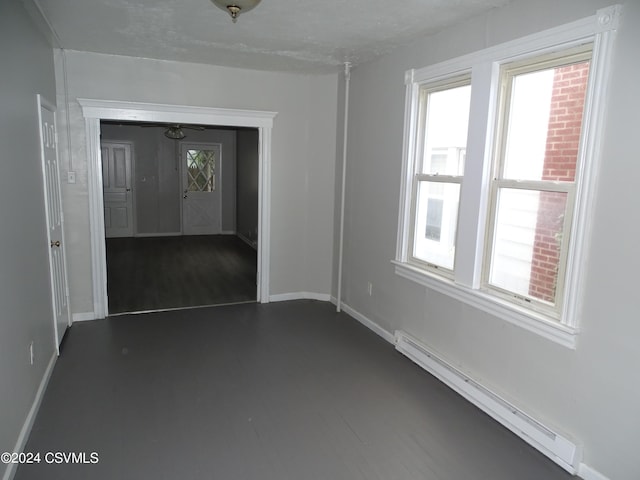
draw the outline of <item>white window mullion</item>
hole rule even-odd
[[[494,112],[493,106],[495,101],[499,74],[499,66],[489,62],[482,62],[473,66],[472,71],[473,84],[471,96],[469,128],[467,142],[467,152],[464,176],[461,189],[460,205],[458,217],[458,233],[456,249],[455,282],[468,288],[478,288],[481,280],[482,262],[484,247],[486,216],[491,169],[490,161],[486,156],[493,138]]]

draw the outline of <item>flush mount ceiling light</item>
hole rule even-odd
[[[182,129],[187,129],[203,131],[205,130],[205,127],[197,125],[175,124],[151,123],[138,124],[144,128],[160,127],[165,128],[164,135],[168,138],[176,140],[180,140],[185,139],[186,135]]]
[[[223,10],[227,11],[230,15],[235,24],[238,16],[242,13],[248,12],[254,8],[259,4],[261,0],[211,0],[214,5]]]
[[[176,140],[180,140],[186,137],[180,125],[176,125],[168,128],[164,133],[164,135],[168,138]]]

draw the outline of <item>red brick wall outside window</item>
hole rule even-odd
[[[577,159],[589,70],[589,62],[555,68],[547,135],[542,180],[574,182],[575,178]],[[566,195],[553,192],[541,192],[534,241],[529,292],[532,297],[551,303],[555,302],[561,245],[563,240],[563,229]]]

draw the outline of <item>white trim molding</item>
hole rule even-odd
[[[77,322],[90,321],[98,319],[98,318],[94,312],[80,312],[72,314],[72,319],[73,323]]]
[[[393,334],[380,326],[375,322],[353,308],[343,302],[341,305],[344,312],[359,322],[366,327],[391,344],[395,344],[395,339]]]
[[[271,133],[276,112],[214,108],[193,106],[158,104],[89,99],[78,99],[85,120],[87,144],[89,205],[90,212],[92,282],[94,311],[98,319],[108,316],[106,264],[106,255],[104,238],[102,173],[100,153],[100,120],[115,120],[202,124],[257,128],[259,132],[259,181],[258,270],[257,300],[266,304],[269,300],[270,245],[271,153]]]
[[[45,391],[52,374],[57,358],[57,354],[55,351],[48,363],[30,409],[25,419],[24,423],[12,452],[18,453],[23,452],[30,434],[44,396]],[[2,480],[9,480],[13,479],[17,470],[18,463],[8,463],[3,475]]]
[[[277,302],[297,300],[314,300],[330,302],[331,296],[328,294],[317,293],[311,292],[289,292],[291,293],[277,294],[271,295],[269,299],[272,302]]]
[[[576,475],[582,456],[582,449],[577,443],[550,428],[466,374],[415,338],[403,331],[395,331],[396,349],[486,413],[570,473]]]
[[[234,232],[235,236],[236,236],[245,243],[252,248],[252,249],[257,250],[257,242],[251,240],[241,233],[237,232]]]
[[[579,477],[585,480],[609,480],[609,478],[592,468],[584,463],[581,463],[579,467],[578,472]]]
[[[182,232],[159,232],[157,233],[135,233],[134,236],[136,238],[140,238],[161,237],[172,237],[183,236]]]

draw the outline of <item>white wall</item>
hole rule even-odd
[[[13,451],[19,434],[33,401],[46,368],[54,353],[54,339],[48,261],[48,253],[41,160],[40,156],[36,94],[39,93],[55,103],[55,82],[52,50],[47,41],[37,30],[20,2],[2,1],[0,5],[0,42],[4,47],[0,51],[0,196],[0,308],[0,451]],[[35,349],[35,364],[30,366],[28,346],[33,340]],[[4,472],[5,466],[0,464],[0,477]]]
[[[584,261],[586,284],[577,350],[570,350],[492,316],[395,275],[391,261],[395,256],[402,149],[405,69],[418,68],[591,15],[609,3],[603,0],[529,1],[521,0],[425,39],[352,71],[347,184],[347,212],[344,290],[346,303],[388,330],[403,329],[415,335],[452,362],[544,422],[584,444],[584,462],[614,480],[640,479],[637,450],[640,427],[640,383],[638,379],[640,324],[636,303],[640,257],[638,250],[640,228],[637,189],[640,167],[635,131],[638,125],[640,72],[637,49],[640,45],[640,2],[625,1],[613,63],[602,166],[598,178],[591,247]],[[367,281],[373,282],[373,297],[367,295]]]
[[[71,155],[69,159],[66,138],[62,138],[61,145],[64,175],[69,168],[76,172],[77,183],[63,185],[63,199],[67,222],[67,237],[70,250],[70,280],[71,308],[74,313],[90,312],[93,308],[91,277],[85,129],[77,97],[100,99],[276,111],[272,139],[271,294],[305,291],[328,294],[331,287],[331,266],[327,260],[332,254],[333,191],[335,162],[337,74],[312,76],[247,70],[72,51],[67,51],[67,68],[71,146]],[[61,55],[57,53],[56,74],[62,80]],[[58,97],[64,105],[63,81],[59,81]]]

